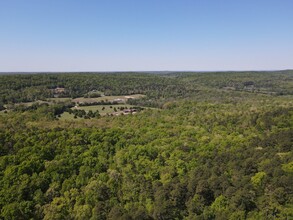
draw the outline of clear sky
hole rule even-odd
[[[262,70],[293,69],[293,0],[0,0],[0,71],[116,71],[185,70],[203,71],[216,70]]]

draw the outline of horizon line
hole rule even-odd
[[[271,69],[255,70],[251,69],[245,70],[200,70],[111,70],[107,71],[97,70],[98,71],[93,70],[85,71],[87,70],[73,71],[26,71],[0,71],[0,74],[7,73],[136,73],[138,72],[143,73],[162,72],[251,72],[249,71],[256,72],[264,72],[283,71],[293,71],[293,67],[292,69],[288,68],[290,69]]]

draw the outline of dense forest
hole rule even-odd
[[[0,219],[236,219],[293,219],[293,70],[269,72],[214,72],[126,73],[66,73],[14,74],[0,75]],[[75,119],[65,119],[59,116],[67,112],[72,112],[75,105],[72,100],[78,97],[86,97],[93,91],[97,91],[106,96],[142,94],[140,98],[127,100],[127,104],[143,109],[135,114],[113,116],[109,114],[102,116],[97,112],[91,117]]]

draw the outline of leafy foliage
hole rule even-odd
[[[25,79],[22,87],[17,86],[19,82],[11,85],[17,92],[22,91],[27,84],[49,88],[55,85],[67,87],[82,78],[79,96],[85,94],[86,89],[82,85],[89,85],[94,80],[107,78],[108,88],[115,88],[112,92],[118,92],[121,80],[129,90],[147,94],[146,98],[136,101],[144,103],[153,98],[153,103],[160,103],[161,109],[146,109],[134,115],[94,117],[89,120],[59,121],[55,116],[66,109],[66,104],[49,105],[43,104],[21,110],[0,114],[0,207],[2,219],[245,219],[289,219],[293,217],[292,194],[293,178],[292,174],[293,116],[292,89],[285,87],[291,83],[292,73],[288,72],[274,73],[254,73],[235,73],[233,82],[247,82],[245,86],[250,86],[252,81],[258,85],[265,86],[268,82],[273,83],[272,88],[277,88],[276,84],[282,84],[281,89],[286,96],[274,93],[267,94],[243,90],[240,86],[235,90],[220,89],[228,86],[226,79],[233,73],[195,73],[158,75],[146,74],[97,74],[58,74],[11,76],[0,76],[6,79]],[[178,81],[174,86],[178,89],[165,96],[166,88],[174,81]],[[186,94],[177,92],[184,81]],[[142,81],[135,88],[125,82]],[[5,96],[11,101],[13,96],[6,91]],[[96,90],[105,92],[98,84]],[[77,94],[74,89],[67,94]],[[45,81],[39,85],[39,77]],[[283,82],[283,76],[289,81]],[[281,80],[274,81],[278,76]],[[157,84],[152,84],[155,78]]]

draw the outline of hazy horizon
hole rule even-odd
[[[0,74],[10,73],[12,74],[16,74],[21,73],[19,74],[42,73],[154,73],[159,72],[157,73],[164,72],[184,72],[188,73],[191,72],[198,73],[202,73],[207,72],[205,73],[214,72],[276,72],[289,71],[293,71],[293,69],[289,69],[261,70],[254,70],[250,69],[252,70],[211,70],[213,71],[207,70],[144,70],[140,70],[136,71],[136,70],[129,71],[125,70],[119,71],[112,70],[108,71],[0,71]]]
[[[237,2],[230,0],[225,0],[220,2],[187,0],[179,1],[172,0],[167,2],[160,0],[136,1],[128,0],[90,1],[48,0],[41,1],[33,0],[23,1],[19,0],[7,1],[0,2],[0,26],[2,32],[0,36],[0,72],[142,72],[165,71],[185,71],[202,72],[225,71],[271,71],[293,69],[293,15],[291,11],[293,7],[293,2],[288,0],[279,1],[275,0],[268,0]]]

